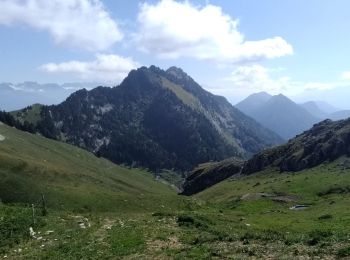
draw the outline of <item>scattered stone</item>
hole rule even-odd
[[[289,208],[291,210],[296,210],[297,211],[306,209],[310,207],[309,205],[296,205]]]
[[[119,223],[121,227],[124,227],[124,222],[121,220],[119,220]]]
[[[36,234],[31,226],[29,229],[30,236],[34,238],[36,238],[35,235]]]
[[[86,229],[87,227],[91,227],[91,224],[90,224],[88,219],[86,218],[81,217],[83,216],[75,216],[75,218],[78,218],[77,222],[80,228],[82,229]]]
[[[5,140],[5,136],[4,136],[0,134],[0,141],[4,141]]]
[[[51,230],[48,231],[47,232],[46,230],[45,235],[49,235],[55,232]]]
[[[79,227],[82,229],[86,229],[86,227],[84,223],[79,223]]]

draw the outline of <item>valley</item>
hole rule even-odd
[[[315,114],[326,116],[315,102],[299,105],[282,95],[272,96],[266,93],[253,94],[234,108],[224,97],[214,95],[205,90],[180,68],[172,67],[166,70],[152,66],[132,70],[119,86],[77,90],[62,103],[48,106],[36,104],[11,112],[0,112],[0,201],[0,258],[7,259],[261,259],[333,259],[350,256],[349,230],[350,216],[348,209],[350,186],[350,119],[337,121],[323,120]]]
[[[0,217],[0,257],[13,259],[75,259],[80,258],[121,259],[191,259],[260,258],[297,259],[314,258],[331,259],[348,256],[350,252],[348,239],[350,215],[347,206],[349,202],[350,172],[349,159],[345,157],[308,169],[293,173],[288,172],[282,173],[275,168],[267,168],[260,172],[245,176],[235,175],[191,197],[181,196],[169,186],[157,181],[153,174],[142,169],[118,166],[73,146],[17,130],[1,124],[0,132],[5,138],[0,145],[1,167],[0,195],[2,200]],[[41,194],[45,195],[47,214],[42,216]],[[295,205],[308,205],[304,210],[291,210]],[[36,206],[35,223],[33,223],[31,203]],[[29,230],[31,226],[36,235],[31,236]]]
[[[297,1],[139,0],[125,1],[99,0],[0,0],[0,260],[192,260],[327,260],[350,259],[350,115],[349,19],[350,1]]]

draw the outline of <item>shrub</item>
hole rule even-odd
[[[346,248],[342,248],[338,250],[337,255],[339,257],[345,257],[350,256],[350,247],[344,247]]]
[[[36,219],[36,225],[33,225],[32,212],[31,207],[9,206],[0,205],[0,252],[4,252],[8,248],[20,243],[21,240],[29,239],[29,228],[31,227],[36,228],[44,224],[41,219]]]
[[[325,215],[321,215],[321,216],[317,218],[320,220],[326,220],[331,219],[334,217],[330,214],[326,214]]]

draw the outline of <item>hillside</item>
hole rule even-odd
[[[210,187],[223,180],[233,176],[247,175],[262,171],[266,169],[277,169],[281,172],[296,172],[318,166],[323,163],[331,162],[343,156],[350,156],[350,119],[347,120],[337,121],[326,120],[314,125],[310,130],[306,131],[287,142],[286,144],[265,150],[255,155],[250,159],[240,164],[236,162],[224,161],[211,164],[203,164],[202,167],[193,170],[187,177],[183,186],[184,188],[183,194],[187,195],[191,195]]]
[[[139,169],[129,169],[115,165],[106,160],[97,158],[93,154],[65,143],[55,141],[17,130],[0,123],[0,200],[5,203],[21,202],[26,203],[39,203],[42,194],[46,195],[47,207],[51,208],[68,210],[73,209],[80,211],[130,211],[139,210],[142,203],[144,208],[158,208],[164,199],[171,208],[171,198],[176,196],[174,191],[169,187],[155,180],[151,174]],[[159,204],[152,203],[156,197]]]
[[[300,104],[301,108],[302,107],[310,113],[310,114],[319,119],[326,119],[328,114],[320,108],[317,102],[313,101],[310,101]]]
[[[167,186],[155,181],[151,175],[141,170],[120,167],[73,146],[34,135],[0,124],[0,199],[6,204],[0,203],[0,257],[10,259],[111,259],[216,259],[235,258],[239,259],[274,258],[306,258],[310,256],[328,259],[349,255],[348,237],[350,216],[347,210],[349,202],[349,162],[346,158],[292,175],[271,170],[222,182],[192,197],[178,196]],[[45,195],[48,214],[41,216],[41,194]],[[23,203],[35,203],[35,224],[32,217],[32,208]],[[297,204],[309,205],[303,210],[290,210]]]
[[[252,157],[245,165],[243,169],[243,174],[250,174],[264,169],[267,167],[276,167],[283,171],[298,171],[316,166],[327,161],[332,161],[342,156],[350,156],[350,119],[347,120],[336,121],[326,120],[314,125],[311,129],[299,135],[295,138],[290,140],[287,144],[263,151]]]
[[[349,163],[349,159],[343,157],[334,162],[292,174],[282,173],[270,169],[247,176],[235,177],[220,183],[196,195],[195,199],[207,201],[211,205],[221,205],[216,207],[223,212],[220,218],[235,222],[247,232],[243,240],[251,249],[255,257],[265,259],[302,259],[302,254],[310,254],[305,258],[336,259],[350,256],[349,245],[346,239],[349,226],[350,214],[347,206],[350,201],[349,190],[350,182],[349,167],[342,166]],[[269,241],[275,241],[269,250],[262,246],[259,240],[263,240],[269,245]],[[285,250],[283,255],[277,256],[281,247]],[[290,250],[295,250],[294,255],[290,255]],[[240,231],[236,230],[231,230],[232,233]],[[228,230],[230,225],[225,226]],[[271,253],[266,255],[267,250]],[[275,252],[271,252],[272,247]]]
[[[264,93],[257,93],[259,94],[254,94],[248,97],[244,100],[236,105],[237,108],[253,118],[264,126],[276,133],[286,140],[287,140],[308,129],[315,123],[321,120],[311,114],[305,109],[294,102],[282,94],[269,97]],[[258,103],[254,103],[256,99],[260,99]],[[256,104],[252,107],[248,105],[252,103]]]
[[[197,193],[226,179],[232,176],[232,175],[239,174],[245,161],[234,159],[236,158],[232,158],[219,162],[214,162],[202,164],[198,166],[189,173],[183,185],[183,191],[180,193],[183,195],[191,195]]]
[[[325,120],[323,119],[340,120],[350,118],[350,110],[341,110],[333,107],[324,102],[319,102],[312,101],[301,104],[301,106],[304,108],[311,114],[320,119]],[[326,111],[330,111],[331,112],[326,112]]]
[[[130,73],[119,86],[113,88],[99,87],[90,91],[84,90],[77,91],[61,104],[53,106],[41,106],[40,119],[33,122],[40,133],[47,137],[63,141],[78,146],[114,162],[146,167],[156,171],[163,168],[169,169],[188,170],[201,163],[213,160],[217,161],[234,156],[246,158],[263,149],[282,142],[281,138],[242,113],[231,105],[225,98],[211,94],[203,89],[189,76],[179,68],[171,67],[166,71],[153,66],[149,68],[143,67]],[[27,116],[34,113],[27,109],[17,112],[16,116],[21,121],[27,120]]]

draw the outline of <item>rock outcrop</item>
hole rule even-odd
[[[229,159],[219,162],[208,163],[200,165],[191,172],[186,179],[186,181],[183,186],[183,190],[181,194],[184,195],[191,195],[197,193],[226,179],[236,174],[240,174],[244,161],[237,159]]]

